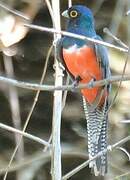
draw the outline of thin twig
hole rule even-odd
[[[73,88],[74,90],[79,89],[92,88],[98,86],[103,86],[111,83],[115,83],[121,81],[119,80],[126,81],[130,81],[130,75],[124,75],[122,80],[122,75],[115,75],[117,76],[112,76],[109,78],[97,81],[93,81],[92,83],[92,81],[89,83],[80,84],[74,87],[73,84],[60,86],[48,85],[42,85],[34,83],[31,83],[19,81],[9,78],[2,76],[0,76],[0,82],[4,83],[18,87],[30,90],[38,91],[36,90],[45,91],[49,91],[60,90],[64,91],[67,90],[71,91]]]
[[[53,14],[53,10],[51,4],[49,0],[42,0],[45,1],[49,11],[53,24],[54,26],[55,23]]]
[[[130,120],[123,120],[118,122],[123,123],[127,123],[125,124],[130,123]]]
[[[49,138],[48,143],[51,144],[52,138],[52,133]],[[46,152],[48,150],[48,146],[45,146],[43,150],[43,152]]]
[[[117,147],[117,149],[121,150],[124,154],[127,154],[125,155],[129,158],[128,159],[130,163],[130,154],[125,148],[121,147]]]
[[[129,47],[125,44],[118,38],[110,32],[108,28],[104,28],[104,32],[110,36],[119,44],[124,47],[128,49],[127,58],[126,56],[125,62],[122,73],[122,77],[120,81],[116,92],[113,99],[112,100],[110,104],[107,112],[109,112],[109,111],[113,105],[114,104],[119,92],[122,82],[123,78],[125,74],[126,67],[128,62],[130,51]]]
[[[130,47],[129,47],[126,59],[125,58],[125,63],[123,69],[120,81],[119,80],[119,85],[118,86],[115,94],[111,102],[107,111],[108,113],[109,111],[115,102],[118,95],[120,89],[123,81],[123,77],[125,76],[125,73],[128,62],[130,54]]]
[[[123,52],[128,52],[128,49],[126,48],[119,47],[109,43],[102,41],[92,38],[76,34],[64,31],[57,30],[53,28],[49,28],[41,26],[30,24],[24,24],[24,26],[25,26],[32,29],[36,30],[43,31],[51,33],[55,33],[63,35],[70,37],[72,37],[86,41],[89,41],[97,44],[101,44],[101,45],[116,49]]]
[[[128,172],[115,177],[113,180],[123,180],[124,179],[129,180],[127,179],[122,177],[124,177],[130,175],[130,171],[128,171]]]
[[[130,136],[128,136],[124,138],[116,143],[112,145],[110,145],[107,147],[108,148],[100,152],[96,155],[90,159],[86,161],[80,165],[78,166],[74,169],[62,177],[62,180],[67,180],[68,179],[78,172],[82,169],[86,167],[90,162],[96,159],[109,151],[111,151],[115,149],[116,147],[121,145],[130,140]]]
[[[113,16],[112,20],[110,24],[109,29],[111,29],[115,36],[117,35],[119,29],[123,16],[123,12],[125,8],[126,4],[126,1],[118,0],[117,2],[116,0],[115,10],[114,8]],[[112,38],[111,40],[108,41],[112,43],[113,41],[113,40]]]
[[[116,164],[113,163],[109,162],[108,162],[110,166],[110,168],[112,168],[113,170],[113,168],[117,171],[119,171],[119,173],[124,173],[122,174],[126,173],[126,169],[125,171],[124,168],[118,166],[120,165]]]
[[[105,0],[97,0],[99,1],[95,1],[93,9],[93,13],[94,15],[98,12],[100,12],[100,9],[102,5]]]
[[[27,21],[30,21],[30,18],[26,16],[21,12],[13,9],[10,7],[6,5],[2,2],[0,2],[0,7],[9,12]]]
[[[37,90],[37,92],[34,98],[34,99],[33,103],[29,112],[23,128],[22,132],[25,132],[26,129],[32,115],[34,109],[36,105],[40,92],[40,90]],[[6,170],[3,180],[6,180],[8,173],[8,171],[15,156],[21,142],[22,138],[22,135],[21,138],[19,141],[19,142],[15,148],[9,162],[7,167]],[[45,77],[46,72],[47,68],[48,61],[51,53],[52,47],[52,45],[47,54],[45,65],[44,67],[42,76],[40,81],[40,85],[42,84]]]
[[[104,28],[103,31],[105,33],[114,39],[118,44],[127,49],[129,48],[127,45],[114,35],[112,33],[108,28]]]
[[[39,152],[34,153],[31,155],[26,156],[21,162],[17,163],[16,162],[12,163],[11,168],[10,166],[9,172],[13,172],[23,168],[25,168],[33,164],[36,164],[38,160],[43,162],[43,166],[46,162],[50,161],[51,156],[50,151],[44,152],[44,153],[41,151],[37,151]],[[72,146],[68,149],[64,148],[64,144],[63,146],[62,153],[62,157],[65,158],[83,158],[81,159],[86,160],[88,156],[86,152],[81,150],[82,149],[77,148],[76,151],[74,146]],[[1,176],[4,172],[5,173],[6,168],[5,167],[7,166],[3,165],[0,170],[0,174]],[[3,164],[5,164],[4,162]]]
[[[9,86],[8,90],[9,100],[11,112],[12,120],[14,128],[21,130],[22,128],[21,118],[20,113],[20,107],[18,93],[17,88],[14,86]],[[12,57],[7,56],[4,54],[3,53],[3,58],[5,70],[8,77],[14,78],[14,69],[13,64]],[[20,147],[18,149],[16,156],[16,160],[19,162],[23,159],[24,155],[24,140],[22,139]],[[14,134],[15,139],[15,143],[16,145],[18,144],[21,137],[21,136],[18,135],[20,134]],[[17,176],[17,180],[21,180],[21,177],[22,171],[18,171],[16,175]]]
[[[50,147],[50,143],[49,143],[38,137],[33,135],[26,132],[21,131],[15,128],[9,126],[2,123],[0,123],[0,128],[4,129],[11,132],[21,135],[38,143],[39,143],[48,147]]]

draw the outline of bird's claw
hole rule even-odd
[[[94,78],[92,78],[88,83],[88,87],[91,88],[93,87],[93,82],[97,80]]]
[[[77,76],[73,82],[72,85],[72,90],[73,92],[78,85],[81,80],[80,76]]]

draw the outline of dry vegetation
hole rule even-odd
[[[87,165],[87,141],[86,124],[82,104],[82,99],[78,90],[65,92],[64,90],[62,103],[60,98],[62,94],[56,91],[54,100],[53,91],[49,91],[49,88],[54,88],[53,84],[62,86],[62,78],[55,80],[55,77],[59,77],[57,73],[61,75],[62,71],[58,66],[58,63],[54,60],[55,50],[52,50],[53,34],[47,32],[25,27],[24,24],[32,23],[39,26],[46,27],[54,27],[59,29],[59,25],[52,23],[50,14],[52,11],[47,0],[18,0],[0,0],[0,47],[1,51],[0,58],[0,132],[0,179],[5,180],[51,180],[60,180],[60,174],[64,175],[83,163],[81,170],[70,178],[73,180],[99,180],[120,180],[123,178],[130,180],[130,143],[129,139],[130,129],[130,80],[130,56],[128,51],[130,42],[130,16],[125,16],[126,12],[130,9],[130,0],[125,1],[121,0],[115,0],[111,1],[107,0],[80,0],[80,3],[85,5],[92,9],[95,16],[97,32],[103,37],[104,41],[112,44],[121,48],[124,52],[114,48],[108,47],[109,56],[112,73],[112,75],[123,75],[127,77],[127,81],[112,83],[112,88],[111,97],[112,105],[109,112],[108,144],[115,144],[111,148],[113,149],[109,154],[108,162],[109,166],[108,174],[104,177],[94,177],[91,173],[89,167],[82,167]],[[71,2],[61,0],[60,3],[61,8],[60,12],[66,9]],[[118,40],[113,38],[110,34],[102,32],[104,27],[108,27],[112,34],[120,39],[125,45]],[[58,11],[54,3],[52,9],[54,9],[56,14],[54,20],[56,20]],[[63,84],[66,85],[67,83],[66,73],[64,72]],[[60,108],[62,113],[61,133],[60,130]],[[61,141],[61,151],[62,161],[56,159],[60,158],[60,139]],[[64,19],[61,19],[61,26],[64,30]],[[79,0],[72,0],[73,4],[79,4]],[[57,102],[63,105],[57,108]],[[38,90],[38,87],[44,88],[43,91]],[[27,82],[31,84],[22,84],[21,82]],[[53,87],[43,86],[41,85],[52,85]],[[26,137],[21,140],[21,134]],[[6,8],[1,4],[3,1]],[[10,81],[16,79],[20,81]],[[15,130],[20,128],[22,131]],[[124,138],[123,142],[119,140]],[[61,171],[60,165],[62,165],[62,171]],[[122,76],[119,80],[123,80]],[[27,133],[24,133],[25,129]],[[110,151],[110,146],[108,149]]]

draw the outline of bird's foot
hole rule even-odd
[[[96,78],[92,78],[88,83],[88,87],[91,88],[93,87],[93,82],[96,81]]]
[[[73,82],[72,85],[72,91],[75,91],[75,89],[78,85],[81,80],[81,77],[79,76],[77,76]]]

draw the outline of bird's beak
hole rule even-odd
[[[65,10],[62,14],[62,16],[67,17],[65,18],[69,18],[68,11],[69,10]]]

